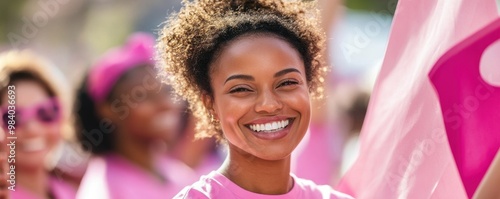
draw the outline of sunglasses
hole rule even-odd
[[[38,121],[47,124],[53,123],[57,122],[60,118],[61,114],[61,107],[59,101],[55,97],[40,103],[33,105],[29,107],[20,108],[16,107],[15,112],[15,119],[14,117],[15,122],[13,126],[17,128],[22,126],[34,118]],[[7,107],[3,107],[0,112],[2,117],[2,125],[6,130],[11,116],[8,111]]]

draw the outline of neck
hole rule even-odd
[[[49,179],[49,175],[46,170],[42,167],[41,168],[33,169],[19,169],[16,176],[16,180],[22,187],[31,193],[39,197],[40,198],[49,198],[49,187],[48,183]]]
[[[151,142],[149,141],[139,139],[128,136],[124,133],[123,136],[117,136],[117,140],[115,143],[115,151],[120,155],[131,162],[145,170],[156,175],[156,170],[154,162],[154,154],[151,148]]]
[[[293,188],[293,180],[290,175],[290,156],[281,160],[272,160],[272,161],[261,159],[245,152],[238,148],[229,144],[230,147],[228,156],[219,170],[223,175],[242,188],[251,192],[269,195],[276,195],[288,193]]]

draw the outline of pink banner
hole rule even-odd
[[[376,83],[361,136],[360,156],[354,165],[342,180],[338,188],[360,199],[367,198],[406,198],[410,199],[445,198],[461,199],[467,196],[449,144],[438,96],[433,88],[428,75],[435,63],[442,57],[444,53],[494,20],[498,17],[495,0],[400,0],[397,7],[385,59]]]
[[[439,95],[441,107],[449,143],[465,188],[469,197],[472,197],[476,189],[500,147],[500,88],[496,87],[485,81],[480,72],[481,60],[485,51],[492,43],[500,38],[500,19],[498,19],[451,49],[438,61],[429,75]],[[496,64],[496,71],[500,71],[500,52],[496,51],[496,61],[491,64]]]

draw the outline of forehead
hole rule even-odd
[[[297,67],[300,71],[304,72],[304,64],[299,52],[295,48],[295,47],[286,40],[272,34],[260,33],[250,34],[241,36],[236,38],[223,47],[212,67],[212,72],[221,72],[239,69],[253,69],[257,70],[262,69],[279,69],[285,67]]]
[[[127,84],[136,84],[141,83],[146,79],[150,78],[155,79],[155,77],[147,72],[148,66],[143,65],[145,66],[143,66],[137,66],[124,73],[120,79],[118,83]]]
[[[35,81],[27,80],[20,80],[12,83],[15,87],[15,103],[16,107],[26,107],[40,103],[45,101],[49,99],[50,97],[45,88],[39,83]],[[2,95],[2,105],[4,105],[8,99],[7,92]]]
[[[123,74],[116,83],[114,87],[116,88],[129,90],[130,89],[137,86],[144,84],[144,82],[148,82],[159,81],[156,77],[156,73],[153,68],[150,67],[146,65],[136,66],[135,68],[131,69]]]
[[[300,56],[300,55],[296,49],[289,41],[282,37],[273,33],[259,32],[253,33],[247,33],[236,37],[228,42],[222,47],[220,55],[224,53],[233,52],[238,52],[238,50],[251,50],[254,48],[263,49],[261,50],[269,49],[269,47],[275,47],[271,49],[273,49],[290,50],[296,53]],[[262,45],[265,44],[265,46]]]

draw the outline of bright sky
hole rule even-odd
[[[500,0],[496,0],[497,4],[497,7],[500,14]]]

